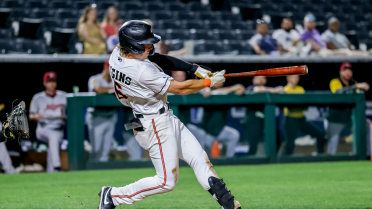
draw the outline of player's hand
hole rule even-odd
[[[211,81],[211,83],[210,87],[212,87],[216,85],[224,83],[226,79],[225,79],[224,75],[226,71],[224,70],[220,71],[219,71],[215,73],[214,73],[212,77],[210,77]]]
[[[198,66],[198,67],[194,74],[199,78],[203,79],[207,79],[213,76],[213,73],[211,71],[200,66]]]
[[[234,89],[235,94],[240,96],[240,95],[244,94],[245,90],[244,86],[240,84],[236,84],[235,87],[235,91]]]
[[[357,82],[356,87],[365,91],[368,91],[370,87],[368,83],[362,82],[364,83],[358,83]]]

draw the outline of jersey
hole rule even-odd
[[[57,90],[56,95],[52,97],[52,96],[47,95],[45,91],[40,92],[34,95],[31,102],[30,107],[30,114],[40,114],[44,117],[38,121],[38,125],[44,128],[57,129],[61,129],[65,123],[64,116],[65,118],[66,98],[66,92]]]
[[[108,81],[103,78],[102,74],[98,74],[91,76],[88,81],[88,91],[90,92],[94,92],[94,88],[95,89],[99,87],[113,87],[112,81]],[[94,112],[95,116],[111,117],[114,114],[116,114],[116,109],[111,107],[107,108],[108,107],[98,107],[94,108],[87,108],[88,112]]]
[[[285,107],[284,110],[284,115],[289,117],[296,118],[303,118],[304,116],[304,108],[291,108]],[[284,91],[289,94],[304,94],[305,92],[304,88],[300,86],[296,86],[295,88],[292,88],[288,85],[287,84],[284,88]]]
[[[116,47],[109,58],[110,70],[110,74],[114,84],[115,95],[122,104],[131,108],[132,108],[134,114],[145,114],[143,115],[156,114],[163,107],[167,107],[167,91],[173,78],[165,74],[161,68],[147,59],[143,60],[133,59],[128,59],[120,56],[120,50]]]

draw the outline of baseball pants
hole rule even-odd
[[[59,168],[61,167],[60,156],[60,143],[62,142],[63,136],[63,131],[61,130],[56,130],[51,128],[38,126],[36,130],[36,137],[40,140],[45,142],[48,143],[47,164],[47,172],[56,172],[55,168]]]
[[[92,145],[93,150],[92,151],[92,159],[97,161],[104,162],[108,161],[109,157],[109,154],[114,137],[115,125],[117,121],[117,115],[116,113],[110,116],[103,116],[95,115],[91,113],[87,113],[87,122],[89,133],[90,141]]]
[[[327,148],[327,154],[334,155],[337,153],[337,150],[340,136],[342,132],[345,128],[349,128],[351,127],[347,124],[343,123],[339,123],[331,122],[329,120],[327,131],[327,133],[329,140]]]
[[[193,169],[197,179],[203,188],[206,190],[210,189],[208,178],[216,175],[206,153],[199,144],[197,140],[180,120],[170,110],[160,115],[150,116],[145,116],[140,119],[145,131],[134,132],[136,139],[142,148],[148,150],[151,159],[156,171],[156,175],[151,177],[144,178],[123,187],[113,187],[111,193],[112,198],[115,205],[128,204],[132,204],[145,198],[151,195],[167,192],[173,190],[178,180],[179,172],[179,159],[184,160]]]
[[[9,174],[11,173],[15,173],[15,169],[12,164],[12,162],[7,149],[5,143],[6,142],[1,142],[0,145],[0,162],[4,171]],[[1,131],[0,133],[1,135]]]

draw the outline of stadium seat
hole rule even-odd
[[[52,0],[54,1],[50,1],[48,6],[49,8],[60,9],[65,9],[70,8],[70,10],[72,6],[70,2],[69,1],[59,0],[55,1],[57,0]]]
[[[76,28],[78,23],[78,19],[76,18],[71,18],[67,19],[64,19],[61,26],[63,28]]]
[[[199,15],[198,17],[198,13],[191,12],[187,11],[178,11],[180,12],[176,12],[175,15],[177,19],[181,21],[184,20],[191,20],[198,19]]]
[[[10,0],[4,0],[1,5],[1,7],[6,8],[22,8],[24,6],[20,1]]]
[[[253,51],[249,44],[245,43],[247,42],[237,41],[230,41],[229,44],[231,50],[237,50],[240,56],[241,55],[252,55],[253,53]]]
[[[46,45],[44,41],[40,40],[35,40],[34,40],[21,39],[16,41],[20,41],[22,43],[23,51],[29,54],[46,54],[47,52]]]
[[[191,2],[187,4],[187,8],[191,11],[205,12],[206,11],[210,10],[210,7],[206,5],[204,5],[199,2]]]
[[[53,29],[61,26],[61,22],[59,18],[43,18],[42,26],[44,31],[49,31],[53,30]]]
[[[230,22],[232,22],[241,20],[241,16],[239,15],[233,14],[230,12],[222,12],[221,14],[222,18],[221,16],[222,20],[232,21]]]
[[[172,41],[167,41],[167,50],[169,51],[173,51],[182,49],[184,46],[184,45],[183,41],[179,40],[170,40]]]
[[[56,13],[57,13],[57,14],[56,18],[57,17],[61,19],[70,18],[77,18],[81,15],[79,11],[80,10],[72,9],[58,9]]]
[[[27,8],[37,8],[41,9],[42,8],[46,8],[47,6],[47,5],[46,1],[38,0],[28,0],[24,2],[24,6]]]
[[[229,30],[231,27],[230,21],[224,21],[219,20],[215,21],[208,21],[208,23],[206,23],[210,29],[223,30]]]
[[[99,11],[102,10],[105,12],[109,7],[113,6],[117,8],[118,6],[118,2],[116,1],[105,1],[101,2],[98,2],[98,7]]]
[[[146,19],[151,19],[150,14],[149,12],[145,11],[134,11],[129,13],[130,17],[130,19],[135,19],[139,20]]]
[[[159,20],[174,20],[174,18],[171,12],[167,11],[158,11],[150,13],[151,19],[152,20],[154,21]]]
[[[0,39],[0,53],[3,54],[19,53],[23,53],[24,52],[21,43],[16,42],[14,39]]]
[[[10,29],[0,29],[0,37],[3,39],[8,38],[12,38],[13,36],[12,30]]]
[[[189,40],[191,39],[188,31],[186,30],[166,30],[165,37],[167,40],[176,39],[185,40]]]
[[[53,30],[52,29],[51,41],[51,45],[50,45],[52,52],[61,53],[66,53],[70,51],[70,47],[69,46],[71,45],[70,41],[72,37],[75,32],[75,30],[71,29],[57,28]]]
[[[158,28],[159,27],[163,29],[185,29],[184,24],[180,24],[182,23],[180,21],[170,20],[164,20],[160,21],[157,21],[158,25],[153,26],[156,28]]]
[[[174,2],[166,4],[166,8],[170,11],[185,11],[186,7],[185,4],[177,2]]]
[[[8,21],[11,14],[12,10],[7,8],[0,8],[0,28],[7,28],[8,26]]]
[[[143,10],[144,8],[144,7],[141,3],[135,2],[127,2],[120,4],[120,9],[128,11],[137,10]]]
[[[88,6],[92,4],[94,2],[88,1],[75,1],[77,2],[73,2],[73,8],[80,10],[81,10]]]
[[[209,30],[191,30],[190,33],[190,37],[194,40],[218,40],[218,36],[216,36],[214,32]]]
[[[53,9],[43,9],[35,8],[31,10],[27,16],[27,17],[32,18],[44,18],[55,17],[55,15],[56,11]]]
[[[40,34],[40,28],[42,21],[41,19],[23,18],[19,23],[19,28],[18,35],[16,36],[23,38],[35,39],[39,38]]]
[[[160,2],[147,2],[145,5],[145,9],[148,11],[161,11],[165,10],[165,5]]]
[[[214,52],[211,50],[206,48],[206,46],[205,42],[196,42],[194,46],[194,55],[212,55]]]
[[[191,21],[184,21],[183,23],[187,29],[207,29],[207,25],[205,25],[203,21],[199,20],[193,20]]]

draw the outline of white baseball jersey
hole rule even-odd
[[[95,88],[102,87],[112,87],[112,81],[107,81],[107,80],[103,78],[102,74],[100,73],[101,74],[97,74],[90,77],[88,81],[88,90],[89,92],[93,92]]]
[[[52,97],[48,95],[43,91],[38,93],[33,96],[30,106],[30,114],[40,114],[44,117],[38,121],[38,126],[42,126],[46,128],[57,129],[55,128],[60,128],[66,123],[61,117],[65,117],[66,97],[66,92],[57,90],[56,95]]]
[[[173,78],[165,74],[161,68],[147,59],[143,60],[131,59],[127,59],[120,56],[120,49],[115,48],[109,59],[110,67],[110,74],[114,84],[115,93],[120,102],[126,106],[131,107],[135,114],[143,114],[145,115],[158,113],[159,109],[167,105],[167,96],[166,92],[169,87],[170,83]]]
[[[284,49],[288,51],[293,45],[293,42],[301,38],[300,34],[295,30],[293,29],[288,32],[283,29],[278,29],[276,30],[275,30],[272,36],[273,36],[273,38],[277,40],[278,44],[280,44],[283,48]]]

